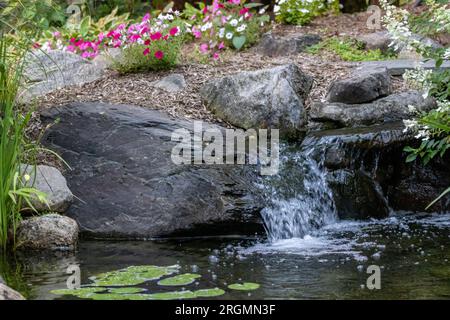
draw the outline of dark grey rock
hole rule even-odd
[[[280,136],[294,136],[304,129],[306,123],[304,103],[312,87],[313,78],[302,71],[294,63],[273,68],[247,72],[243,72],[210,81],[201,88],[201,94],[208,108],[219,118],[241,128],[248,129],[252,128],[257,129],[263,128],[280,129]]]
[[[382,97],[389,95],[391,92],[391,85],[390,76],[386,68],[370,69],[361,69],[357,68],[349,78],[340,80],[333,82],[328,90],[326,98],[327,102],[337,102],[350,104],[354,104],[370,102]]]
[[[191,132],[193,128],[193,121],[173,120],[161,112],[131,106],[91,103],[83,104],[77,103],[64,107],[50,110],[42,116],[45,123],[60,117],[60,122],[50,128],[44,140],[47,147],[57,150],[73,169],[67,173],[68,184],[75,196],[81,199],[72,204],[67,214],[78,222],[82,233],[86,236],[102,238],[140,239],[168,235],[177,232],[191,232],[197,235],[206,235],[216,233],[255,232],[251,228],[261,228],[259,212],[263,205],[253,184],[258,177],[249,167],[236,165],[175,165],[171,159],[171,152],[177,142],[171,141],[171,135],[174,130],[183,128]]]
[[[334,197],[339,215],[343,217],[355,218],[380,217],[387,214],[387,209],[423,212],[428,204],[441,194],[450,184],[450,170],[445,164],[449,162],[450,155],[440,158],[436,158],[426,165],[419,161],[412,163],[405,163],[407,155],[403,150],[407,146],[415,147],[421,142],[414,139],[414,132],[405,132],[403,122],[396,122],[377,126],[339,129],[311,133],[303,141],[302,148],[314,148],[313,157],[322,162],[328,170],[328,179],[334,193]],[[450,196],[447,196],[431,209],[433,211],[450,212]],[[352,192],[356,197],[351,197]],[[366,177],[370,177],[371,183]],[[366,201],[367,207],[363,206]]]
[[[0,301],[9,300],[25,300],[25,299],[21,294],[5,285],[5,284],[0,283]]]
[[[172,93],[177,92],[183,90],[186,86],[186,82],[184,76],[181,74],[171,74],[157,81],[153,82],[152,81],[152,86],[163,90],[167,92]]]
[[[277,35],[271,33],[267,33],[262,36],[260,43],[256,48],[256,52],[265,55],[273,57],[280,56],[284,56],[301,53],[302,52],[309,47],[319,43],[322,39],[319,35],[309,34],[295,34],[287,36],[283,36]]]
[[[53,167],[42,165],[35,166],[26,165],[22,165],[22,168],[25,173],[29,174],[30,178],[29,185],[46,194],[46,199],[47,203],[43,203],[33,199],[32,203],[36,210],[41,212],[45,212],[47,211],[63,213],[68,209],[73,200],[73,195],[69,188],[68,188],[66,180],[59,170]]]
[[[375,180],[366,173],[360,170],[354,171],[342,169],[331,172],[327,177],[328,183],[333,192],[333,196],[337,211],[341,219],[356,219],[379,218],[384,218],[388,216],[390,212],[386,198],[385,198]]]
[[[423,98],[423,95],[417,91],[411,91],[392,95],[373,101],[372,103],[358,104],[330,103],[324,102],[316,102],[312,104],[309,116],[313,121],[327,122],[332,121],[343,127],[349,127],[364,126],[397,121],[411,118],[411,114],[410,105],[415,107],[417,111],[429,111],[437,106],[433,98]]]
[[[16,236],[18,247],[18,249],[37,250],[53,250],[60,251],[75,250],[78,240],[79,229],[77,223],[73,219],[57,214],[46,214],[48,215],[38,216],[23,220],[18,227]]]

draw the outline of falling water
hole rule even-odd
[[[268,204],[262,214],[269,240],[273,241],[292,238],[301,238],[325,225],[335,222],[337,218],[336,210],[333,199],[332,192],[326,183],[326,173],[322,168],[324,156],[319,156],[320,160],[311,154],[315,151],[311,146],[300,150],[282,146],[281,150],[280,169],[278,175],[266,178],[262,184],[267,196]]]

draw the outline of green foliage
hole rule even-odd
[[[98,19],[109,14],[114,10],[117,9],[119,14],[129,14],[131,17],[136,18],[152,10],[154,5],[156,1],[129,0],[91,0],[85,2],[85,8],[86,13],[90,15],[94,19]]]
[[[171,39],[170,41],[153,41],[151,47],[151,51],[146,55],[143,54],[147,47],[148,46],[142,45],[137,43],[123,49],[122,53],[119,57],[114,59],[112,67],[117,71],[122,74],[139,72],[163,70],[173,68],[178,64],[181,52],[182,38],[180,37]],[[163,56],[161,59],[156,57],[157,52],[162,52]]]
[[[314,18],[319,16],[327,12],[332,12],[339,13],[339,0],[322,1],[324,0],[312,0],[308,1],[300,0],[277,0],[274,10],[276,17],[276,21],[288,24],[301,25],[305,25],[311,22]]]
[[[26,129],[32,114],[19,109],[16,100],[22,77],[26,54],[28,50],[29,43],[20,43],[1,33],[0,38],[0,151],[0,248],[5,250],[10,241],[14,242],[16,229],[21,217],[21,210],[27,206],[34,210],[31,200],[35,199],[45,203],[45,194],[31,187],[29,182],[30,178],[25,172],[26,168],[20,164],[37,148],[33,144],[29,144],[26,138]]]
[[[436,71],[431,73],[428,78],[429,84],[429,95],[432,96],[441,101],[445,101],[446,100],[450,101],[450,70],[442,70]]]
[[[2,20],[1,29],[8,32],[14,32],[14,29],[20,30],[22,33],[28,31],[35,31],[37,28],[42,29],[46,29],[50,27],[59,27],[63,26],[66,20],[66,16],[61,6],[57,1],[49,0],[38,1],[34,0],[11,0],[7,2],[6,7],[0,11],[0,19]]]
[[[394,58],[394,54],[386,54],[382,53],[379,49],[375,50],[364,50],[364,44],[359,42],[356,40],[348,38],[341,39],[332,37],[334,38],[329,38],[316,45],[310,47],[306,51],[312,54],[318,54],[323,51],[327,51],[335,54],[345,61],[371,61],[384,60]]]

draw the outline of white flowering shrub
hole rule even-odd
[[[316,17],[321,15],[326,12],[330,11],[339,12],[339,0],[277,0],[274,8],[274,12],[276,16],[276,20],[283,23],[299,25],[303,25],[307,24]]]
[[[436,156],[442,157],[450,147],[450,71],[441,70],[431,71],[419,67],[415,70],[409,71],[404,74],[405,80],[415,88],[423,90],[425,96],[433,96],[437,102],[437,108],[427,113],[417,113],[414,106],[410,106],[411,113],[415,115],[415,119],[404,121],[406,131],[414,131],[417,139],[421,139],[421,144],[416,148],[407,146],[404,150],[409,153],[406,161],[411,162],[419,158],[426,164]],[[437,69],[441,66],[443,61],[450,58],[450,48],[433,48],[414,37],[409,24],[410,18],[409,12],[391,5],[385,0],[380,0],[381,4],[386,13],[383,20],[388,31],[393,39],[394,45],[403,45],[416,51],[426,58],[435,59]],[[436,33],[450,33],[450,9],[444,4],[439,4],[434,0],[427,0],[428,14]],[[427,207],[430,207],[450,191],[449,187]]]

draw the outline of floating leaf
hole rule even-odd
[[[187,274],[182,274],[172,277],[160,280],[157,285],[168,286],[175,286],[188,285],[194,282],[195,280],[196,279],[201,277],[201,276],[197,274],[185,273]]]
[[[131,266],[127,268],[115,271],[113,271],[101,274],[93,278],[96,286],[132,286],[136,285],[152,280],[156,280],[164,276],[173,274],[179,270],[179,266],[172,266],[166,267],[154,266],[150,265],[148,266]]]
[[[106,290],[105,288],[91,287],[81,287],[83,288],[73,289],[65,289],[53,290],[49,291],[53,294],[58,295],[70,295],[75,296],[81,298],[89,298],[93,295]]]
[[[204,289],[195,291],[194,293],[196,297],[216,297],[225,294],[225,291],[221,289],[217,288],[212,288],[214,289]]]
[[[196,298],[196,294],[193,292],[188,290],[186,291],[176,291],[172,292],[156,293],[147,295],[148,299],[155,300],[172,300],[187,299],[191,299]]]
[[[238,284],[239,283],[229,285],[228,288],[231,289],[236,290],[249,291],[258,289],[260,286],[260,285],[256,283],[244,282],[246,283]]]
[[[143,288],[133,287],[123,287],[121,288],[112,288],[108,290],[109,293],[116,294],[136,294],[145,291]]]

